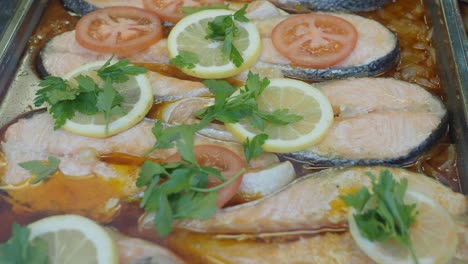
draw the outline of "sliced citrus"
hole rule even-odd
[[[436,263],[446,263],[451,259],[455,252],[457,244],[457,233],[456,226],[449,213],[436,202],[430,198],[420,193],[412,191],[407,191],[405,198],[405,202],[417,204],[418,215],[410,231],[411,238],[419,263],[423,264]],[[396,264],[405,263],[409,264],[414,263],[407,248],[398,243],[394,240],[390,239],[384,242],[373,242],[362,236],[357,226],[353,216],[355,210],[351,209],[348,215],[349,226],[351,234],[358,245],[369,257],[378,263],[392,263]]]
[[[143,119],[150,109],[154,101],[152,88],[150,82],[144,73],[136,76],[129,76],[129,80],[125,83],[113,84],[117,91],[122,95],[124,99],[121,105],[126,114],[122,116],[116,116],[111,119],[106,132],[106,126],[105,119],[103,114],[87,115],[80,113],[75,113],[75,115],[71,120],[67,120],[63,127],[63,129],[76,134],[92,137],[101,138],[114,135],[128,129],[136,124]],[[64,79],[71,80],[79,74],[92,77],[99,85],[103,82],[97,75],[96,71],[104,65],[106,61],[99,61],[83,65],[73,70],[64,76]]]
[[[269,85],[259,97],[257,101],[259,109],[265,111],[272,112],[279,109],[288,109],[289,113],[302,116],[303,120],[286,125],[282,125],[266,124],[264,132],[262,132],[250,125],[248,120],[246,119],[238,123],[225,124],[227,129],[237,138],[243,141],[247,138],[251,139],[256,135],[260,133],[265,133],[270,136],[263,146],[263,150],[271,152],[290,152],[302,150],[320,141],[325,135],[333,121],[333,111],[331,105],[326,97],[316,88],[304,82],[296,80],[281,78],[283,79],[271,79]]]
[[[44,218],[29,225],[31,231],[30,240],[37,238],[43,239],[48,244],[49,264],[56,264],[61,263],[74,264],[90,263],[105,264],[118,263],[118,250],[115,243],[105,229],[93,221],[84,217],[76,215],[61,215]]]
[[[199,59],[199,63],[194,63],[195,67],[190,69],[182,66],[181,70],[190,75],[201,78],[210,79],[223,78],[233,76],[252,66],[256,61],[260,54],[261,50],[261,42],[260,35],[254,23],[234,21],[239,29],[239,35],[234,38],[233,44],[239,51],[244,61],[238,68],[227,55],[223,54],[223,41],[217,41],[205,38],[208,34],[208,23],[214,20],[215,17],[228,15],[232,15],[233,11],[220,9],[201,11],[185,17],[177,23],[168,36],[168,48],[170,57],[174,58],[182,51],[195,53]]]

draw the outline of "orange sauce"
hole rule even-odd
[[[59,172],[49,176],[48,180],[44,183],[12,190],[8,190],[9,198],[12,202],[12,207],[13,211],[19,214],[32,213],[37,211],[41,211],[53,214],[67,212],[74,214],[78,214],[94,218],[100,222],[106,223],[112,220],[113,216],[118,212],[118,202],[122,197],[123,182],[114,179],[106,180],[101,177],[86,176],[79,179],[72,179]],[[112,207],[107,210],[106,206]]]
[[[64,212],[80,214],[91,217],[103,223],[107,223],[122,232],[131,236],[140,237],[164,244],[177,251],[177,246],[171,243],[167,244],[151,232],[140,232],[137,227],[138,219],[143,213],[136,203],[126,201],[124,192],[130,188],[127,183],[116,180],[105,180],[99,177],[88,177],[81,179],[68,178],[59,172],[49,178],[46,183],[36,186],[6,192],[0,190],[0,242],[5,241],[10,235],[11,224],[15,221],[21,224],[25,224],[45,216]],[[402,55],[400,64],[384,75],[412,82],[418,83],[434,94],[443,98],[443,90],[440,86],[435,64],[434,51],[430,44],[431,29],[425,24],[424,9],[420,0],[397,0],[388,4],[379,10],[361,15],[376,19],[396,32],[400,41]],[[456,158],[450,141],[447,136],[443,141],[422,157],[411,169],[423,172],[438,179],[455,190],[459,191],[458,177],[456,169]],[[66,31],[72,30],[79,18],[70,15],[63,7],[59,0],[50,0],[45,12],[30,40],[28,51],[36,56],[46,42],[54,36]],[[124,173],[128,172],[134,182],[137,168],[145,159],[121,154],[115,153],[101,157],[101,160],[114,164]],[[171,66],[151,64],[144,64],[151,70],[184,79],[197,81],[198,79],[188,76]],[[105,206],[113,198],[120,199],[116,210],[106,210]],[[300,175],[315,171],[320,168],[307,169],[296,163],[295,167]],[[343,205],[339,200],[333,203],[331,207],[338,211],[343,210]],[[196,241],[196,237],[190,236],[193,240],[183,241],[187,243]],[[155,106],[151,113],[156,114],[159,106]],[[225,245],[231,245],[234,241],[225,241]],[[4,168],[0,165],[0,174]]]

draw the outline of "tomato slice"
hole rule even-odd
[[[277,25],[272,32],[272,42],[276,49],[284,56],[292,61],[295,65],[311,68],[326,68],[335,65],[349,56],[354,49],[356,45],[358,34],[354,26],[346,20],[335,16],[324,14],[303,14],[289,17]]]
[[[238,173],[243,168],[247,167],[246,161],[236,153],[224,147],[214,145],[210,145],[198,145],[194,147],[194,152],[198,163],[203,166],[208,166],[217,168],[225,179],[229,179]],[[224,206],[237,192],[242,182],[242,175],[232,182],[219,190],[218,191],[218,197],[217,206],[220,208]],[[180,161],[181,159],[180,155],[177,152],[165,160],[168,162]],[[218,185],[222,182],[214,177],[210,176],[208,186],[210,187]]]
[[[85,48],[102,53],[113,53],[121,55],[126,55],[147,49],[163,37],[161,20],[153,13],[140,8],[125,6],[116,6],[96,10],[82,17],[77,24],[75,36],[78,43]]]
[[[143,0],[144,7],[149,10],[155,12],[162,20],[174,23],[176,23],[186,15],[182,11],[182,7],[190,7],[194,8],[203,6],[207,6],[215,4],[224,4],[224,0]]]

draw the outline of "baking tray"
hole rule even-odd
[[[458,4],[456,0],[423,0],[428,21],[433,28],[432,44],[435,48],[441,86],[445,88],[446,98],[446,103],[449,112],[450,136],[456,145],[458,159],[457,166],[459,177],[459,188],[464,194],[468,194],[468,153],[468,41],[462,26],[462,19],[460,15]],[[29,49],[25,49],[38,20],[50,0],[24,0],[12,15],[12,19],[8,22],[7,29],[0,42],[0,127],[6,125],[21,114],[35,109],[32,104],[39,80],[35,70],[34,53]]]

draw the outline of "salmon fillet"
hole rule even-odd
[[[327,82],[318,85],[322,92],[326,95],[334,110],[335,116],[334,122],[323,140],[319,143],[305,150],[285,155],[299,161],[321,166],[348,165],[388,164],[403,165],[411,163],[437,141],[446,131],[447,112],[442,102],[423,88],[414,84],[390,78],[352,78],[350,79]]]
[[[66,175],[77,176],[84,176],[92,174],[97,174],[106,178],[119,176],[108,164],[99,160],[99,156],[117,152],[137,156],[142,156],[155,144],[155,138],[151,131],[154,123],[150,121],[143,121],[131,128],[114,136],[102,139],[88,137],[76,135],[61,129],[53,130],[54,122],[48,113],[35,113],[29,118],[23,118],[8,127],[1,144],[6,164],[5,173],[1,179],[2,184],[19,184],[32,177],[28,171],[20,167],[17,163],[33,160],[47,160],[47,156],[57,156],[61,161],[59,169]],[[216,144],[229,148],[243,157],[242,147],[239,143],[221,141],[197,134],[194,144]],[[175,148],[169,149],[158,149],[149,154],[149,157],[163,160],[176,152]]]
[[[356,167],[349,169],[330,169],[314,174],[302,177],[276,192],[259,200],[219,210],[214,216],[206,220],[188,220],[180,221],[175,225],[180,228],[198,232],[224,234],[254,234],[284,232],[302,230],[313,230],[325,227],[346,225],[348,208],[338,196],[355,192],[362,186],[369,186],[370,180],[364,173],[370,171],[377,176],[384,167]],[[397,168],[386,168],[391,171],[396,179],[407,178],[409,187],[430,197],[436,201],[455,217],[468,213],[468,200],[462,194],[456,193],[432,179],[420,174]]]

